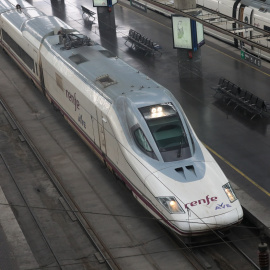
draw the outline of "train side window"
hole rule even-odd
[[[11,48],[19,57],[20,54],[20,48],[16,42],[3,30],[2,29],[3,39]]]
[[[24,62],[33,72],[34,70],[34,61],[19,45],[3,30],[2,29],[3,39],[11,48]]]
[[[152,158],[157,159],[157,158],[149,143],[142,130],[140,129],[142,128],[137,128],[134,132],[135,141],[141,150],[146,154]]]
[[[34,60],[21,48],[20,47],[21,51],[20,49],[20,55],[19,55],[20,57],[29,68],[33,71],[34,71]]]
[[[148,152],[152,152],[153,151],[146,138],[144,134],[140,128],[139,128],[134,132],[136,140],[141,147],[146,151]]]

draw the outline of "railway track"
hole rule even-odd
[[[198,238],[198,243],[189,244],[185,244],[182,238],[176,237],[178,243],[180,248],[184,249],[190,259],[196,261],[196,269],[232,270],[236,270],[240,269],[245,270],[252,270],[261,269],[258,263],[257,247],[260,242],[260,238],[261,234],[260,229],[250,224],[248,220],[244,220],[240,226],[231,229],[230,233],[219,238],[214,237],[212,241],[208,241],[200,243]],[[269,239],[266,240],[269,246]]]
[[[104,263],[107,265],[107,269],[115,270],[120,269],[119,267],[110,253],[94,231],[86,217],[67,190],[65,188],[61,180],[46,161],[42,155],[34,144],[31,140],[27,133],[23,128],[1,96],[0,97],[0,102],[2,106],[5,110],[7,119],[8,119],[13,129],[18,129],[21,135],[21,139],[25,140],[33,153],[48,176],[56,188],[60,195],[60,200],[65,212],[67,212],[71,219],[76,220],[80,225],[84,233],[95,247],[97,251],[95,255],[99,263]],[[39,229],[46,244],[48,248],[53,256],[57,266],[60,269],[65,269],[65,266],[62,261],[60,256],[54,250],[50,243],[49,239],[43,231],[39,220],[35,213],[34,208],[29,204],[18,183],[15,176],[6,159],[1,152],[0,156],[6,167],[19,193],[22,198],[24,203],[36,224]],[[78,270],[78,265],[83,263],[79,263],[76,267]]]

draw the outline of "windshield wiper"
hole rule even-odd
[[[180,144],[177,154],[177,158],[181,157],[182,151],[182,144]]]
[[[182,148],[183,138],[181,138],[181,139],[178,151],[177,152],[177,158],[181,157],[182,152]]]

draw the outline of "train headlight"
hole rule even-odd
[[[151,108],[151,118],[156,118],[164,116],[163,109],[161,106],[157,106],[159,107],[155,107]]]
[[[237,198],[230,184],[231,183],[228,183],[224,185],[223,184],[223,188],[230,201],[231,202],[235,202],[233,201],[237,200]]]
[[[174,197],[157,197],[158,201],[166,208],[168,212],[173,213],[171,214],[185,213],[184,211],[177,201]]]

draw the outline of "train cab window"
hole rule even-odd
[[[150,130],[160,152],[165,162],[174,161],[190,157],[191,153],[186,133],[178,113],[171,102],[164,104],[160,104],[152,106],[144,107],[139,109],[143,116]]]

